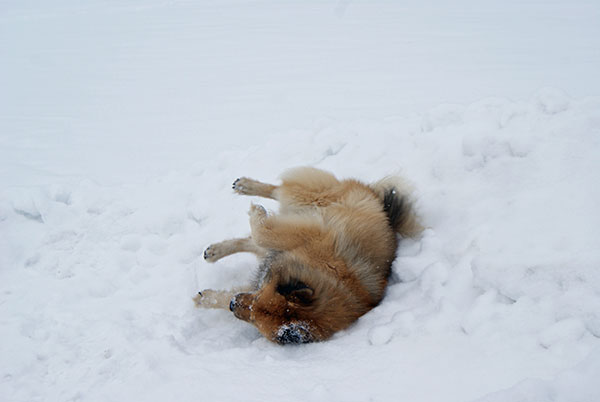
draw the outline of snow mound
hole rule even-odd
[[[537,401],[592,401],[600,395],[596,379],[600,362],[600,237],[598,173],[600,169],[600,98],[572,99],[560,91],[544,90],[526,102],[487,98],[471,105],[439,107],[417,117],[363,121],[324,121],[311,128],[280,133],[256,147],[204,149],[197,164],[144,182],[106,186],[85,178],[49,179],[39,185],[3,188],[0,194],[0,334],[0,393],[5,400],[240,400],[284,400]],[[250,281],[256,263],[250,255],[235,255],[210,266],[201,259],[203,248],[212,242],[248,233],[247,213],[251,200],[231,193],[231,182],[242,175],[274,183],[286,168],[307,164],[332,171],[339,177],[357,177],[369,182],[398,171],[416,185],[417,207],[428,228],[419,239],[401,242],[390,285],[383,303],[327,343],[282,347],[265,341],[255,329],[225,311],[195,310],[191,298],[201,288],[230,288]],[[267,208],[276,209],[276,203],[260,200]]]

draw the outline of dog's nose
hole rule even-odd
[[[253,299],[254,295],[250,293],[240,293],[233,297],[229,305],[230,309],[237,318],[249,322],[251,318],[251,307],[253,303]]]

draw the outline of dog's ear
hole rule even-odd
[[[289,281],[291,282],[282,283],[277,286],[277,292],[285,297],[288,301],[299,304],[306,305],[310,304],[313,300],[314,290],[307,285],[303,282],[299,281]]]

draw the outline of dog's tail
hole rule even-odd
[[[383,208],[387,215],[391,228],[403,237],[414,237],[421,233],[424,229],[416,212],[411,197],[411,190],[410,186],[397,176],[389,176],[375,183],[370,186],[378,195],[383,204]]]

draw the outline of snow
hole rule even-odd
[[[263,401],[517,401],[588,402],[600,399],[600,224],[598,174],[600,170],[600,6],[593,1],[507,2],[259,2],[236,0],[217,2],[160,1],[88,2],[7,2],[0,5],[0,320],[0,399],[8,401],[236,400]],[[230,288],[250,282],[257,263],[251,255],[234,255],[212,265],[203,262],[202,251],[209,243],[249,233],[247,212],[252,201],[276,211],[277,203],[234,195],[230,184],[241,175],[275,183],[285,168],[312,165],[342,176],[374,181],[395,172],[410,180],[427,229],[419,239],[402,241],[383,303],[328,342],[284,347],[267,342],[255,329],[225,311],[197,310],[191,300],[199,290]]]

